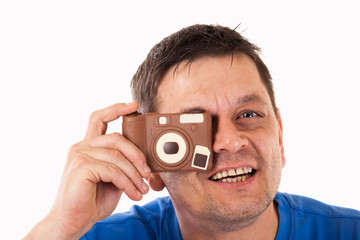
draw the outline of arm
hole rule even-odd
[[[36,225],[24,239],[77,239],[90,230],[93,225],[98,221],[110,215],[116,207],[123,192],[131,199],[137,201],[142,199],[142,195],[148,192],[148,187],[142,178],[148,178],[150,175],[150,170],[146,164],[145,158],[142,152],[120,134],[116,133],[106,135],[107,123],[115,120],[121,116],[128,114],[137,110],[139,104],[135,103],[128,104],[117,104],[95,112],[91,115],[88,128],[84,140],[72,146],[69,151],[68,157],[54,205],[46,217]]]

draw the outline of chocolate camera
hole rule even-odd
[[[153,172],[184,171],[202,171],[210,170],[213,164],[212,157],[212,145],[211,116],[207,113],[162,114],[152,113],[146,114],[131,114],[123,117],[123,121],[122,132],[125,137],[136,145],[145,155],[148,165]]]

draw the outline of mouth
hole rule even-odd
[[[240,168],[223,170],[216,173],[209,177],[209,180],[217,182],[236,183],[243,182],[255,174],[256,170],[251,168],[252,167],[238,167]]]

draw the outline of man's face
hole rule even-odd
[[[174,75],[174,67],[167,72],[158,88],[157,99],[157,110],[161,113],[179,113],[205,111],[213,115],[214,127],[213,140],[214,168],[208,172],[182,172],[162,173],[161,177],[170,194],[179,218],[192,216],[206,221],[222,222],[226,224],[252,219],[260,214],[272,203],[280,182],[281,170],[285,163],[283,152],[281,119],[276,117],[271,104],[270,98],[261,80],[255,65],[247,55],[239,54],[233,56],[200,58],[189,65],[181,63]],[[243,173],[240,177],[241,171],[252,169],[251,174]],[[238,176],[225,177],[234,173]]]

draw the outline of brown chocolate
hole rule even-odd
[[[147,163],[153,172],[180,171],[206,171],[211,169],[213,164],[212,155],[212,143],[211,116],[207,113],[162,114],[149,113],[147,114],[132,114],[123,117],[123,128],[122,132],[125,137],[136,145],[145,155]]]

